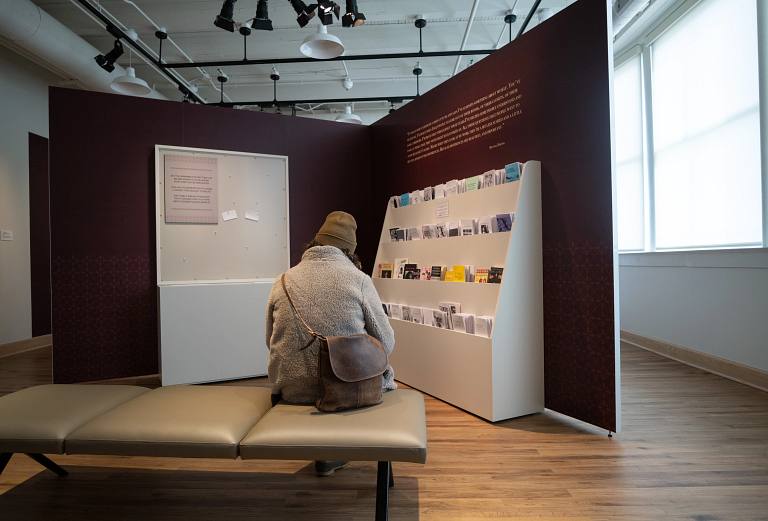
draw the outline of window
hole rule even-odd
[[[633,58],[618,67],[615,72],[615,95],[619,249],[623,251],[641,251],[649,241],[651,250],[758,246],[762,244],[761,156],[758,75],[757,13],[755,0],[703,0],[679,19],[642,51],[647,55]],[[653,128],[651,150],[643,150],[643,99],[652,109]],[[643,74],[650,78],[651,90],[643,92]],[[651,208],[652,219],[645,219],[643,208]],[[647,177],[643,171],[643,156],[648,158]],[[653,193],[653,199],[647,200],[647,192]],[[651,190],[643,190],[648,182]],[[651,227],[644,231],[644,223]]]
[[[614,77],[614,95],[615,117],[617,196],[619,250],[626,251],[643,250],[645,246],[644,223],[644,172],[643,149],[642,65],[641,55],[637,55],[617,68]]]

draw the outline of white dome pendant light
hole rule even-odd
[[[344,46],[338,37],[328,33],[326,26],[321,24],[318,28],[318,32],[310,35],[305,39],[300,47],[301,53],[308,57],[316,59],[328,59],[335,58],[342,55],[345,50]]]
[[[362,121],[360,117],[352,113],[352,109],[350,105],[345,107],[345,113],[340,115],[336,117],[335,121],[341,123],[362,124]]]
[[[132,54],[129,54],[129,66],[125,70],[127,75],[114,78],[110,86],[112,90],[121,94],[137,96],[145,96],[151,92],[151,89],[145,81],[135,76],[135,69],[130,64]]]

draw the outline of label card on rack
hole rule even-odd
[[[222,214],[223,219],[225,222],[237,218],[237,215],[235,210],[232,210],[224,212]]]
[[[449,216],[449,212],[448,201],[444,201],[444,202],[439,203],[436,205],[437,209],[437,218],[446,218]]]
[[[258,213],[254,211],[246,211],[245,218],[246,219],[258,222],[259,220],[259,213]]]

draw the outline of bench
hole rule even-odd
[[[375,520],[384,521],[388,516],[388,489],[394,484],[391,461],[425,463],[427,450],[426,425],[423,395],[410,390],[396,390],[385,393],[381,405],[337,413],[320,413],[314,407],[279,403],[272,408],[270,389],[257,387],[213,386],[171,386],[150,390],[138,387],[103,385],[60,385],[52,384],[29,388],[0,398],[0,474],[14,453],[23,453],[62,477],[68,473],[42,454],[71,454],[197,458],[378,461]]]

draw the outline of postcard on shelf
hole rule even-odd
[[[479,186],[480,178],[479,176],[475,176],[466,179],[466,192],[478,190]]]
[[[476,316],[474,320],[474,335],[481,336],[487,338],[491,338],[493,318],[486,316]]]
[[[422,238],[420,229],[416,227],[412,227],[408,229],[408,240],[421,240]]]
[[[437,223],[435,226],[435,238],[441,238],[448,237],[449,233],[448,232],[448,228],[447,223]]]
[[[483,189],[489,188],[495,186],[496,170],[491,170],[484,173],[483,176]]]
[[[460,221],[460,236],[475,235],[476,219],[465,219]]]
[[[420,280],[420,270],[416,264],[405,264],[404,269],[404,273],[403,278],[407,280]]]
[[[403,206],[408,206],[409,204],[410,194],[406,193],[401,195],[401,201],[400,205]]]
[[[504,214],[496,214],[496,231],[501,232],[507,232],[511,231],[513,219],[512,214],[506,213]]]
[[[404,275],[405,266],[408,262],[408,258],[401,258],[399,259],[395,259],[394,265],[393,278],[403,279]]]
[[[521,167],[521,163],[513,163],[505,166],[505,182],[508,183],[520,180]]]
[[[424,323],[423,313],[423,309],[420,307],[412,307],[411,310],[411,316],[412,322],[420,324]]]
[[[400,205],[400,197],[398,196],[394,196],[390,198],[390,200],[389,204],[391,208],[398,208]]]
[[[383,263],[379,265],[380,267],[380,271],[379,278],[391,278],[394,271],[394,263]]]
[[[463,282],[466,280],[465,275],[466,277],[465,266],[463,265],[454,265],[452,270],[453,274],[453,281],[458,282]]]
[[[402,320],[409,322],[412,320],[412,310],[410,306],[403,305],[401,306]]]
[[[389,306],[390,313],[389,317],[395,319],[399,320],[402,320],[402,306],[398,304],[394,304],[390,303]]]
[[[462,180],[458,180],[457,189],[457,194],[461,194],[466,192],[466,179],[460,179]]]
[[[433,319],[434,327],[442,329],[450,329],[449,320],[447,312],[440,310],[433,310]]]
[[[435,327],[434,316],[434,310],[430,308],[422,308],[423,324],[428,326]]]
[[[505,170],[503,169],[498,169],[500,170],[495,170],[495,175],[494,184],[498,186],[499,185],[504,184],[505,180]]]
[[[430,280],[436,281],[440,281],[441,280],[443,271],[441,266],[432,266],[431,269],[431,273]]]
[[[503,268],[499,267],[491,267],[488,274],[488,283],[501,283],[503,276]]]
[[[464,332],[468,334],[474,334],[474,322],[475,316],[470,314],[464,313],[456,313],[452,315],[452,320],[453,328],[457,331]]]
[[[487,269],[478,268],[476,271],[474,283],[488,283],[488,276],[489,270]]]
[[[390,236],[390,240],[391,242],[395,242],[399,241],[397,231],[398,233],[399,228],[390,228],[389,231]]]
[[[433,189],[432,187],[428,187],[423,190],[424,197],[423,195],[423,198],[424,202],[430,201],[434,199]]]
[[[464,320],[459,314],[455,314],[451,317],[452,325],[452,329],[458,332],[466,333]]]
[[[420,268],[420,280],[431,280],[431,268],[429,267],[424,267]]]
[[[453,196],[458,194],[458,184],[459,184],[458,180],[452,180],[446,183],[445,184],[445,195],[446,197]]]
[[[416,204],[421,203],[423,199],[419,190],[416,190],[410,194],[410,204]]]
[[[478,228],[479,234],[488,234],[493,233],[496,224],[495,221],[495,217],[488,216],[484,216],[478,219]]]
[[[393,229],[395,230],[395,236],[396,238],[394,242],[405,241],[406,239],[406,230],[402,228]],[[389,232],[391,233],[392,228]]]
[[[440,199],[445,197],[446,196],[445,191],[445,185],[443,184],[439,184],[434,187],[434,199]]]
[[[447,302],[439,301],[439,310],[447,313],[448,317],[448,325],[447,329],[453,329],[452,319],[452,315],[456,314],[461,312],[461,304],[454,302]]]
[[[436,234],[436,226],[433,224],[427,224],[422,226],[422,234],[424,239],[432,239],[437,237]]]
[[[454,272],[451,270],[447,270],[446,273],[444,281],[453,282],[454,280]]]

